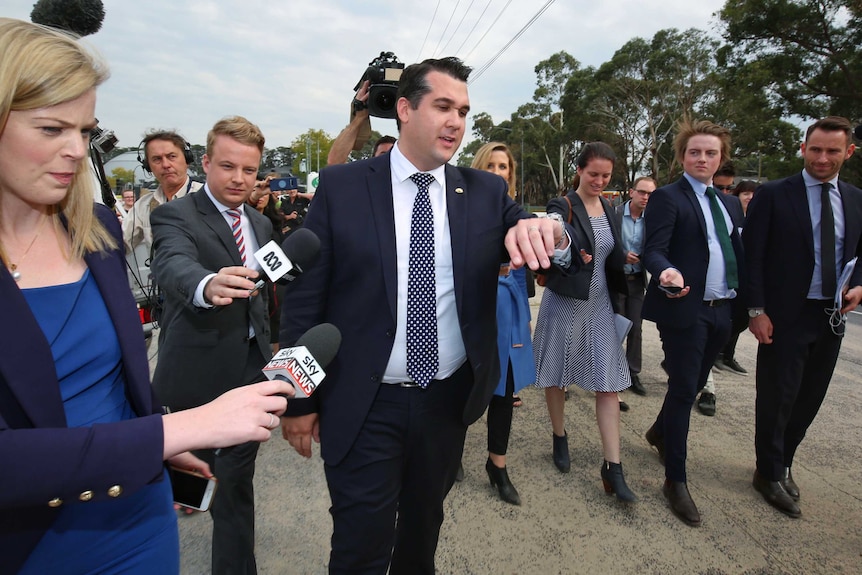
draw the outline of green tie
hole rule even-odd
[[[731,242],[724,215],[717,199],[715,189],[711,187],[707,187],[706,194],[709,199],[710,206],[718,239],[725,262],[725,271],[726,281],[728,289],[737,289],[739,285],[736,256]]]

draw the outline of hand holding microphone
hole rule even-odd
[[[316,234],[310,230],[301,227],[289,235],[279,247],[274,241],[270,241],[254,253],[254,257],[270,281],[290,282],[296,279],[314,264],[319,254],[320,248],[320,241]],[[248,293],[249,298],[265,286],[265,279],[260,279]]]

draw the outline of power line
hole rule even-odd
[[[514,37],[494,56],[485,64],[478,69],[471,78],[469,84],[471,84],[477,80],[483,73],[489,69],[498,58],[513,44],[517,41],[520,37],[550,6],[555,0],[548,0],[546,3]]]
[[[445,51],[449,44],[452,40],[457,34],[466,17],[475,1],[476,0],[471,0],[470,3],[466,9],[459,22],[449,39],[446,43],[441,50],[441,53]]]
[[[420,58],[425,45],[430,34],[430,31],[433,26],[433,23],[436,18],[440,3],[441,0],[438,0],[434,13],[430,22],[429,21],[429,26],[419,52],[416,58],[417,63],[420,59]]]
[[[466,61],[469,57],[476,49],[482,42],[487,35],[496,24],[508,7],[511,4],[512,0],[508,0],[507,4],[503,8],[492,23],[490,27],[485,32],[476,44],[466,55],[466,56],[462,59]]]
[[[458,0],[455,7],[452,11],[445,27],[432,54],[432,57],[436,57],[441,42],[443,37],[448,29],[454,15],[458,8],[460,4],[461,0]]]
[[[485,14],[492,1],[493,0],[488,0],[488,2],[471,29],[465,37],[461,44],[458,48],[455,53],[458,54],[466,43],[469,38],[473,33]]]

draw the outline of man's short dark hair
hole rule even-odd
[[[852,142],[851,135],[853,129],[848,119],[840,116],[830,116],[818,120],[807,129],[805,140],[807,142],[812,132],[817,129],[828,132],[840,131],[845,133],[848,145]]]
[[[146,159],[147,149],[147,145],[153,141],[158,140],[171,141],[181,151],[185,150],[188,146],[187,141],[175,131],[163,130],[156,130],[146,133],[140,145],[144,159]]]
[[[396,101],[402,97],[408,100],[412,109],[417,109],[423,97],[432,90],[427,81],[428,73],[434,71],[448,75],[463,82],[467,81],[472,68],[466,65],[459,59],[455,57],[446,57],[439,59],[427,59],[419,63],[411,65],[405,68],[400,78],[396,97]],[[401,126],[400,120],[396,115],[396,121],[399,131]]]
[[[381,145],[390,144],[394,145],[397,140],[394,136],[384,135],[375,142],[373,146],[371,156],[375,157],[378,149]]]
[[[735,178],[736,174],[734,165],[732,161],[725,161],[721,165],[716,172],[713,177],[717,176],[720,177],[730,177]]]

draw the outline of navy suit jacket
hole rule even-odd
[[[306,330],[322,322],[331,322],[339,328],[343,337],[339,353],[327,369],[327,377],[310,399],[289,401],[288,416],[320,412],[321,454],[327,464],[337,465],[349,451],[377,394],[394,342],[396,327],[397,273],[394,216],[389,155],[324,169],[304,226],[321,238],[320,258],[316,266],[288,287],[286,298],[292,305],[282,313],[280,341],[284,345],[292,345]],[[504,180],[490,173],[446,165],[446,195],[452,247],[455,295],[463,340],[473,376],[473,386],[462,416],[466,425],[478,419],[487,406],[500,376],[496,344],[496,291],[500,263],[509,260],[502,241],[509,227],[528,215],[508,197]]]
[[[174,409],[186,409],[207,403],[230,389],[249,383],[242,380],[249,348],[248,325],[253,325],[257,344],[265,360],[272,356],[267,308],[266,289],[250,299],[235,299],[231,304],[207,309],[197,307],[192,303],[195,291],[202,278],[227,266],[242,266],[242,261],[229,225],[205,191],[202,190],[159,206],[151,214],[154,256],[152,266],[153,278],[165,292],[165,301],[160,323],[159,358],[153,378],[153,385],[164,404]],[[259,246],[264,246],[272,237],[272,225],[269,219],[247,205],[244,210],[250,221]],[[247,260],[253,256],[247,253]]]
[[[677,181],[657,189],[650,198],[644,214],[645,235],[642,261],[652,276],[645,296],[642,317],[659,325],[677,329],[688,328],[696,321],[704,296],[709,254],[706,223],[703,213],[692,186],[684,176]],[[740,202],[737,197],[720,193],[715,196],[722,202],[732,221],[731,240],[738,264],[739,286],[734,304],[734,314],[738,316],[745,311],[743,293],[745,282],[744,258],[740,232],[743,222],[743,215]],[[657,287],[660,273],[670,267],[678,269],[691,290],[684,298],[669,298]]]
[[[801,172],[787,178],[766,183],[758,188],[748,209],[743,236],[746,252],[748,275],[748,307],[763,307],[776,327],[790,326],[795,321],[807,297],[814,268],[814,240],[805,184]],[[842,265],[857,255],[862,261],[862,190],[839,180],[845,223]],[[850,287],[862,284],[862,262],[859,262],[851,279]]]
[[[128,399],[138,418],[129,421],[78,428],[68,428],[51,350],[22,293],[4,266],[0,266],[0,318],[5,329],[0,330],[0,459],[0,573],[15,573],[53,521],[60,509],[48,507],[48,502],[54,498],[77,503],[80,493],[93,491],[93,500],[107,500],[109,487],[119,485],[126,496],[162,478],[164,440],[159,404],[155,401],[150,387],[147,357],[141,325],[127,279],[121,231],[116,216],[104,206],[98,205],[95,212],[120,247],[105,254],[90,253],[84,259],[98,286],[113,322],[120,345]]]

